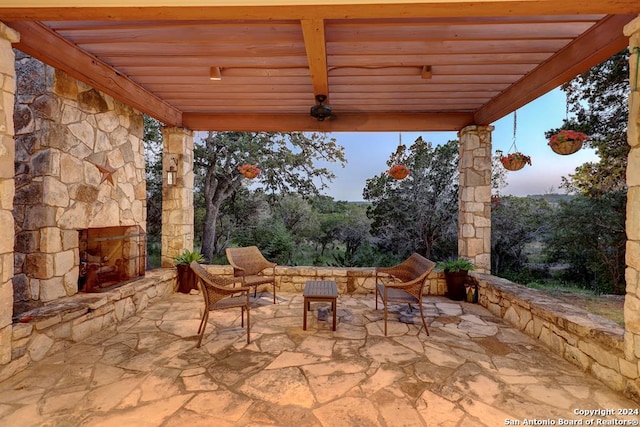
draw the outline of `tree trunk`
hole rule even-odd
[[[210,263],[213,257],[216,239],[216,222],[221,202],[221,200],[217,203],[207,203],[205,215],[203,222],[202,244],[201,253]]]

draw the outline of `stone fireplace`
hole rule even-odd
[[[144,275],[145,265],[146,193],[142,114],[54,68],[16,51],[16,100],[14,112],[15,132],[15,193],[13,214],[15,223],[14,268],[14,317],[26,311],[81,292],[94,291]]]

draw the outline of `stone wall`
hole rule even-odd
[[[275,271],[277,291],[293,292],[302,293],[305,282],[331,280],[337,282],[339,294],[370,294],[375,293],[375,268],[335,268],[331,267],[277,266]],[[434,271],[429,274],[427,285],[424,291],[424,295],[445,295],[446,285],[443,272]],[[213,274],[228,277],[233,277],[233,268],[229,265],[207,265],[206,268]]]
[[[503,318],[524,332],[548,346],[551,350],[595,377],[614,390],[622,392],[636,401],[640,401],[640,383],[637,361],[626,359],[624,349],[624,329],[615,323],[577,307],[547,296],[534,289],[527,288],[504,279],[484,274],[470,273],[477,279],[479,287],[479,303],[485,307],[493,314]]]
[[[78,230],[98,227],[137,226],[146,231],[146,188],[142,114],[57,70],[17,51],[16,61],[17,83],[15,114],[15,139],[16,189],[14,203],[15,236],[14,311],[18,313],[78,292],[79,256]]]
[[[14,235],[11,231],[15,227],[12,214],[14,193],[14,145],[13,136],[14,132],[13,115],[15,92],[16,85],[15,80],[14,55],[11,43],[19,41],[19,34],[0,22],[0,223],[4,230],[0,235],[0,365],[8,363],[11,357],[12,306],[13,300],[13,287],[12,283],[13,265]]]

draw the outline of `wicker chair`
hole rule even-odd
[[[234,270],[234,276],[242,278],[242,285],[254,288],[254,298],[257,294],[257,287],[261,285],[270,284],[273,290],[273,302],[276,304],[275,268],[277,264],[266,260],[256,245],[247,247],[227,248],[226,253],[228,261]]]
[[[419,306],[421,318],[427,335],[429,335],[428,328],[424,316],[422,303],[423,297],[423,290],[429,274],[435,267],[436,263],[423,257],[417,253],[413,253],[408,259],[397,265],[392,267],[376,269],[376,311],[378,308],[378,298],[380,297],[384,307],[384,334],[387,335],[387,329],[388,307],[389,303],[408,303],[411,311],[411,304],[416,304]]]
[[[225,278],[213,275],[206,270],[197,262],[194,261],[189,265],[196,275],[203,295],[205,304],[203,316],[198,330],[199,338],[197,347],[200,347],[208,319],[210,311],[234,308],[241,308],[242,314],[242,325],[244,328],[244,312],[247,312],[247,319],[246,323],[247,331],[247,343],[250,343],[250,302],[249,300],[250,288],[246,287],[235,288],[228,286],[240,281],[237,279]]]

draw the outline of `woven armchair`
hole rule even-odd
[[[380,298],[384,306],[384,334],[387,335],[387,329],[388,307],[389,303],[408,303],[411,311],[413,303],[419,306],[421,318],[427,335],[429,335],[428,328],[424,317],[423,306],[423,290],[429,274],[435,268],[436,263],[423,257],[417,253],[413,253],[408,259],[397,265],[392,267],[376,269],[376,311],[378,308],[378,299]]]
[[[239,279],[225,278],[213,275],[210,273],[197,262],[195,260],[189,265],[196,275],[205,303],[204,311],[198,331],[199,337],[197,347],[200,347],[208,319],[210,311],[237,308],[241,308],[242,327],[244,327],[244,313],[246,309],[247,343],[250,343],[250,299],[249,301],[250,288],[246,287],[231,287],[240,280]]]
[[[277,264],[266,260],[256,245],[247,247],[227,248],[226,253],[229,264],[234,268],[234,276],[241,278],[243,286],[254,288],[254,298],[257,294],[257,287],[263,285],[271,285],[273,290],[273,302],[276,304],[275,268]]]

